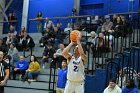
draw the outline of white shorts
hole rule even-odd
[[[79,82],[75,82],[67,80],[66,86],[64,92],[65,93],[84,93],[84,81]]]

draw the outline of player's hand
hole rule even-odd
[[[71,40],[71,43],[72,45],[76,43]]]
[[[77,42],[80,42],[81,38],[81,34],[79,33],[77,33],[77,39],[76,37]]]

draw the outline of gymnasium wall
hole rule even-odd
[[[101,15],[116,13],[131,12],[137,12],[138,10],[138,0],[81,0],[81,9],[80,14],[89,14],[102,16]]]

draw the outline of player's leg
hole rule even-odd
[[[67,81],[66,86],[64,92],[65,93],[74,93],[74,86],[72,82],[68,80]]]
[[[84,93],[84,82],[79,82],[81,83],[77,83],[75,89],[75,93]]]

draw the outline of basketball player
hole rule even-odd
[[[4,93],[4,86],[9,76],[9,70],[8,65],[3,59],[3,53],[4,52],[0,51],[0,93]]]
[[[67,81],[66,86],[64,92],[65,93],[84,93],[84,81],[85,77],[84,74],[85,76],[84,71],[84,64],[86,64],[87,60],[87,58],[84,52],[80,41],[81,37],[77,35],[76,42],[77,40],[76,44],[77,42],[77,46],[75,47],[73,52],[74,52],[72,56],[69,53],[69,51],[75,43],[71,41],[71,42],[63,51],[63,55],[67,60],[68,66]]]

